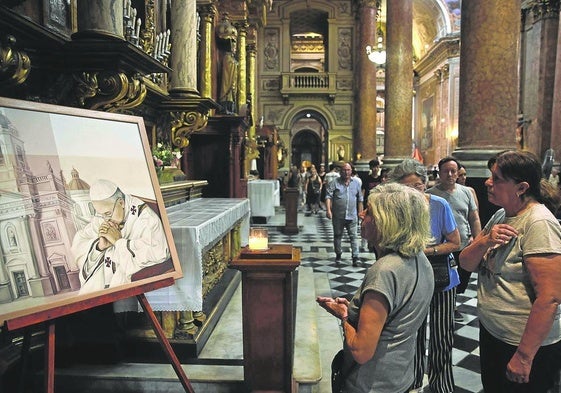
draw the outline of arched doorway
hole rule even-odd
[[[304,160],[308,165],[314,164],[317,168],[322,163],[326,164],[327,154],[328,128],[327,121],[323,114],[312,108],[298,112],[292,119],[290,133],[292,136],[290,150],[290,161],[292,165],[300,166]]]
[[[323,162],[322,146],[322,142],[318,134],[312,130],[306,129],[298,132],[292,139],[292,150],[291,162],[299,167],[304,162],[315,165],[319,168],[319,164]]]

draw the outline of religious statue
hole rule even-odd
[[[345,158],[345,149],[343,145],[339,145],[339,147],[337,151],[338,159],[339,161],[343,161]]]
[[[231,114],[236,113],[237,78],[238,72],[238,63],[235,57],[236,46],[236,42],[232,40],[231,47],[231,51],[225,53],[223,58],[222,67],[220,89],[219,102],[223,107],[226,114]]]
[[[223,108],[223,113],[228,114],[237,113],[236,102],[238,83],[237,84],[238,72],[238,62],[236,58],[236,53],[237,31],[230,21],[228,13],[224,13],[221,21],[217,27],[218,42],[221,43],[222,47],[225,51],[222,61],[219,90],[219,103]]]

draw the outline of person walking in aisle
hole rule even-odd
[[[345,163],[341,169],[340,176],[328,184],[326,192],[326,217],[332,220],[333,231],[334,235],[334,247],[336,256],[335,261],[339,264],[342,254],[342,244],[343,231],[346,230],[350,240],[351,246],[352,262],[353,266],[358,266],[359,258],[359,240],[357,231],[358,223],[358,215],[363,211],[363,196],[360,182],[354,177],[352,177],[352,168],[349,163]]]
[[[478,208],[478,204],[472,191],[467,187],[457,183],[458,174],[460,169],[460,163],[453,157],[448,156],[440,160],[438,164],[440,180],[438,184],[428,189],[427,193],[439,196],[445,199],[451,206],[458,228],[460,235],[460,249],[453,254],[456,261],[458,260],[460,251],[468,245],[481,231],[481,225]],[[471,273],[460,267],[458,271],[460,278],[460,284],[457,288],[457,294],[463,294],[468,286]],[[456,309],[453,316],[457,320],[463,320],[462,314]]]
[[[312,165],[310,175],[307,179],[305,187],[306,191],[306,202],[308,211],[314,214],[317,214],[319,207],[321,187],[322,187],[322,182],[316,169],[314,165]]]
[[[320,193],[320,198],[319,207],[321,210],[325,210],[325,195],[326,191],[325,184],[325,180],[327,172],[325,170],[325,164],[321,163],[319,167],[318,174],[322,183]]]
[[[306,199],[306,185],[309,174],[307,169],[305,165],[301,164],[300,168],[300,172],[298,174],[298,182],[297,184],[299,192],[298,207],[299,211],[305,209]]]
[[[522,151],[507,151],[490,160],[491,175],[485,182],[489,202],[501,207],[490,219],[478,236],[460,253],[460,263],[465,270],[478,272],[477,306],[479,319],[481,376],[484,392],[501,393],[549,393],[558,380],[561,368],[561,226],[553,214],[559,207],[559,191],[552,187],[544,187],[548,183],[543,177],[540,161],[533,153]]]

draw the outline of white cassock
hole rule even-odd
[[[80,271],[79,275],[81,283],[80,293],[87,293],[131,282],[131,276],[143,268],[164,262],[170,257],[169,250],[161,219],[151,208],[138,198],[125,195],[125,221],[121,233],[122,237],[114,245],[103,251],[98,251],[96,247],[99,237],[99,227],[105,221],[98,217],[93,217],[91,222],[83,229],[77,232],[73,240],[72,251]]]

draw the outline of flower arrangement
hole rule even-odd
[[[153,147],[152,151],[154,162],[156,169],[161,169],[165,166],[172,166],[179,167],[179,161],[183,154],[177,149],[173,148],[168,144],[163,143],[159,142]]]

